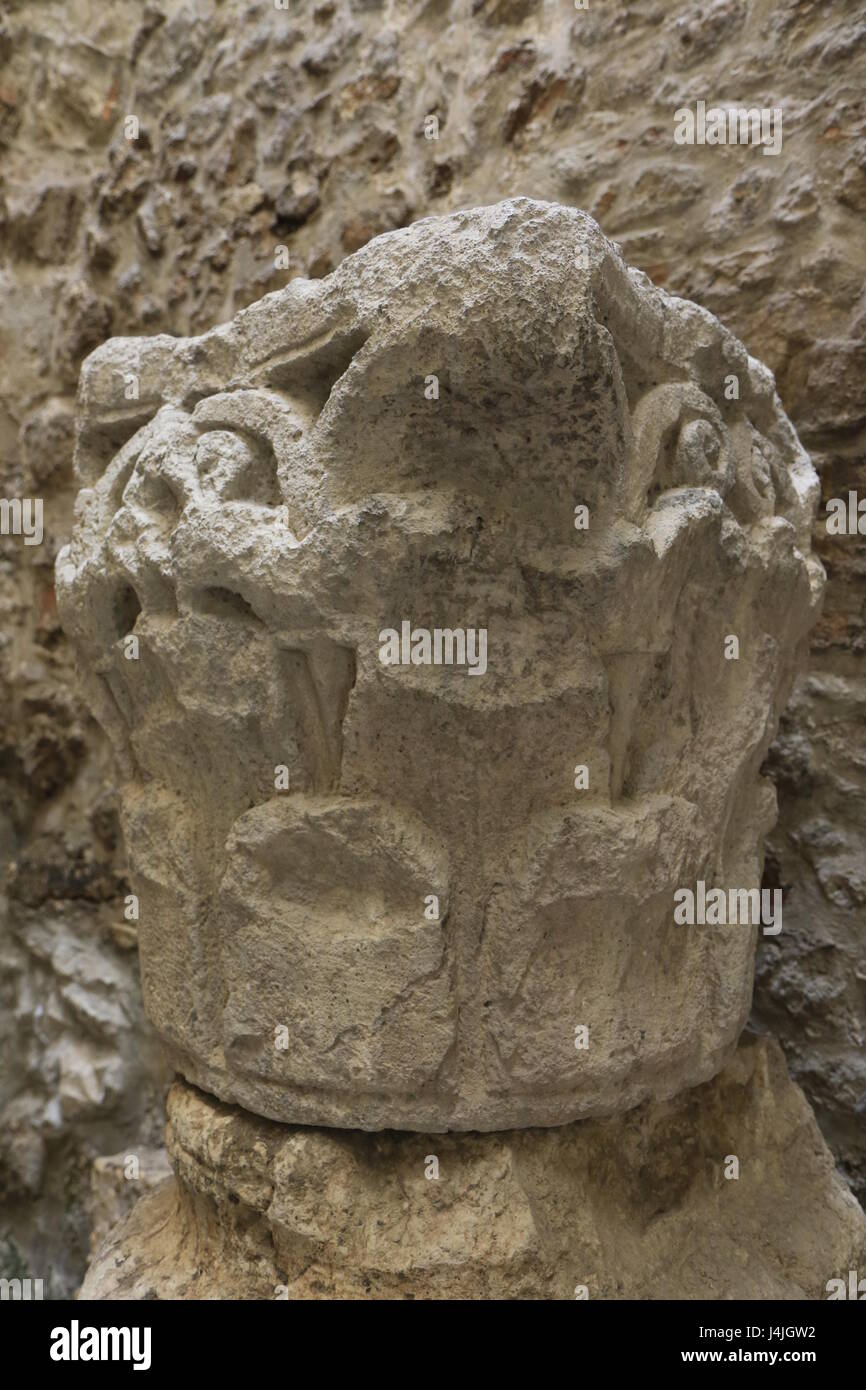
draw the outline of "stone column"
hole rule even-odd
[[[446,1296],[815,1296],[864,1243],[864,1215],[840,1183],[807,1108],[772,1045],[738,1041],[749,1010],[756,934],[785,931],[780,902],[760,893],[763,838],[775,818],[775,793],[760,772],[822,594],[823,572],[809,550],[817,481],[763,367],[706,311],[654,288],[581,212],[522,199],[435,219],[377,238],[322,282],[294,281],[198,339],[114,339],[87,358],[79,385],[77,529],[57,565],[58,598],[93,711],[114,740],[122,785],[123,823],[138,904],[144,1002],[179,1077],[169,1099],[168,1138],[176,1179],[144,1200],[96,1256],[83,1293],[110,1297]],[[795,1142],[806,1146],[782,1214],[783,1159]],[[672,1253],[703,1230],[693,1263]]]

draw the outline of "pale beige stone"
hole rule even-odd
[[[376,239],[322,282],[295,281],[198,339],[115,339],[87,358],[79,391],[77,534],[57,562],[58,598],[94,710],[114,739],[121,771],[124,826],[137,893],[145,1003],[180,1073],[217,1096],[277,1120],[362,1128],[493,1129],[613,1113],[707,1080],[730,1054],[750,1009],[755,927],[677,927],[673,893],[700,880],[728,889],[755,889],[776,798],[760,772],[824,578],[808,547],[818,480],[778,402],[770,374],[706,311],[652,287],[581,212],[521,199],[419,223]],[[487,670],[380,663],[381,632],[417,627],[488,631]],[[575,790],[575,765],[588,767],[589,789]],[[724,659],[727,635],[738,637],[739,660]],[[589,529],[574,528],[579,505],[589,507]],[[589,1028],[589,1049],[574,1047],[577,1027]],[[289,790],[276,790],[276,767],[288,769]]]
[[[4,636],[0,662],[6,721],[5,795],[11,828],[0,811],[0,840],[25,874],[50,834],[63,859],[83,837],[87,859],[105,852],[88,827],[92,800],[111,776],[97,727],[74,712],[70,650],[51,615],[49,646],[33,620],[52,588],[48,565],[67,533],[72,500],[66,418],[81,357],[107,329],[101,317],[65,318],[63,285],[85,278],[112,313],[114,333],[196,333],[299,272],[320,274],[344,255],[348,223],[370,235],[400,219],[484,203],[517,189],[587,207],[653,279],[710,307],[779,375],[780,395],[823,476],[825,497],[865,486],[855,444],[864,409],[863,363],[866,179],[862,19],[846,6],[616,6],[551,6],[512,26],[522,4],[454,7],[446,25],[412,3],[370,8],[345,0],[319,8],[312,38],[298,14],[243,0],[161,0],[157,8],[70,1],[6,6],[1,39],[4,195],[2,432],[7,494],[45,495],[46,544],[26,551],[11,537],[11,560],[0,577]],[[766,940],[755,1003],[811,1097],[831,1146],[866,1195],[866,1057],[857,1022],[863,1017],[866,719],[861,664],[866,573],[855,537],[828,544],[820,518],[814,535],[832,570],[823,622],[814,637],[815,674],[801,689],[771,767],[780,787],[781,820],[770,843],[787,889],[783,938]],[[57,986],[22,940],[45,923],[77,937],[128,929],[116,901],[62,903],[55,899],[34,910],[0,898],[0,938],[13,996],[0,1023],[5,1095],[32,1113],[47,1138],[45,1175],[22,1201],[14,1143],[0,1185],[16,1184],[3,1221],[34,1271],[49,1250],[53,1289],[75,1287],[87,1238],[86,1189],[94,1147],[91,1113],[56,1116],[55,1030],[92,1037],[91,1022],[72,1010],[46,1034],[28,1021]],[[689,93],[722,97],[738,64],[761,76],[785,110],[784,157],[764,160],[759,150],[671,146],[672,111]],[[124,951],[126,1028],[119,1038],[121,1101],[100,1100],[97,1150],[119,1149],[148,1125],[147,1031],[141,1022],[135,957]],[[136,223],[156,209],[164,254],[151,254]],[[425,140],[419,118],[428,109],[443,116],[439,141]],[[125,114],[147,112],[138,144],[124,139]],[[334,55],[326,73],[307,51],[328,35]],[[274,269],[274,240],[289,242],[290,270]],[[266,206],[238,221],[257,186]],[[49,805],[43,804],[43,769],[52,779]],[[86,764],[65,759],[76,744]]]
[[[365,1134],[280,1126],[221,1104],[181,1082],[169,1094],[168,1146],[178,1177],[144,1198],[96,1253],[79,1296],[98,1299],[541,1298],[572,1299],[583,1285],[590,1299],[825,1298],[827,1282],[865,1264],[866,1217],[840,1178],[800,1089],[790,1081],[776,1043],[747,1040],[715,1080],[665,1103],[646,1103],[625,1116],[558,1127],[481,1135]],[[434,1155],[439,1160],[438,1180],[424,1177]],[[727,1179],[732,1154],[739,1159],[739,1178]]]
[[[117,1154],[102,1156],[94,1160],[91,1171],[91,1251],[95,1252],[111,1231],[127,1214],[139,1199],[162,1183],[171,1173],[166,1151],[160,1148],[142,1148],[135,1151],[122,1151]]]

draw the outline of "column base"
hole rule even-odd
[[[619,1117],[552,1128],[477,1134],[372,1133],[279,1125],[219,1102],[179,1080],[168,1095],[167,1144],[175,1176],[144,1197],[104,1241],[92,1260],[79,1296],[83,1299],[575,1299],[827,1298],[827,1281],[866,1267],[866,1217],[839,1175],[801,1090],[791,1082],[777,1044],[748,1037],[716,1079],[662,1104],[647,1103]]]

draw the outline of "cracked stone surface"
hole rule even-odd
[[[474,206],[520,192],[585,208],[654,281],[713,310],[774,373],[780,397],[821,477],[824,500],[866,490],[863,389],[866,174],[865,17],[852,3],[830,7],[801,0],[669,7],[649,0],[576,12],[570,4],[395,0],[384,10],[356,0],[294,0],[289,12],[243,0],[161,0],[145,7],[80,0],[16,0],[0,16],[0,467],[3,495],[45,497],[45,544],[23,550],[17,537],[0,537],[0,867],[9,893],[0,892],[0,1275],[50,1276],[53,1291],[77,1288],[87,1249],[91,1159],[154,1143],[162,1118],[161,1081],[141,1003],[135,925],[123,920],[127,850],[114,827],[114,758],[75,694],[71,652],[54,605],[54,558],[72,530],[74,393],[81,360],[109,335],[200,333],[298,274],[318,278],[374,235],[431,213]],[[866,536],[827,537],[821,508],[812,540],[829,573],[822,617],[810,635],[810,673],[798,683],[767,762],[781,801],[765,872],[785,889],[785,931],[759,943],[753,1017],[777,1036],[842,1168],[865,1196],[866,991],[864,599]],[[672,112],[680,103],[730,92],[759,107],[769,92],[785,108],[785,148],[778,160],[752,150],[672,146]],[[68,1005],[62,965],[82,942],[99,957],[123,1014],[119,1025]],[[66,1046],[86,1103],[57,1106],[57,1051]],[[91,1085],[94,1044],[111,1085]],[[141,115],[141,139],[125,139],[125,114]],[[438,115],[439,140],[424,138],[426,114]],[[275,246],[284,244],[290,263],[275,265]]]
[[[490,1130],[609,1114],[707,1081],[729,1058],[750,1009],[755,929],[675,926],[673,890],[702,880],[728,889],[760,886],[763,838],[775,819],[775,791],[759,774],[820,599],[824,571],[809,550],[818,479],[777,399],[771,376],[709,312],[653,287],[582,212],[521,199],[419,223],[375,239],[322,282],[296,280],[199,338],[115,339],[95,351],[81,372],[76,463],[82,483],[73,542],[57,559],[58,601],[92,708],[114,742],[139,925],[145,1005],[177,1068],[191,1083],[274,1120],[363,1128]],[[380,663],[379,634],[406,621],[421,627],[488,631],[487,671]],[[589,788],[575,790],[574,765],[587,767]],[[739,660],[724,659],[727,635],[738,637]],[[575,506],[588,507],[589,529],[575,529]],[[575,1048],[576,1026],[589,1027],[589,1049]],[[438,899],[438,921],[424,916],[427,896]]]
[[[574,1298],[580,1285],[590,1299],[826,1299],[828,1281],[864,1264],[866,1217],[840,1178],[802,1093],[789,1079],[778,1044],[749,1038],[715,1079],[666,1103],[646,1103],[623,1117],[487,1135],[372,1135],[280,1126],[228,1107],[179,1081],[169,1094],[167,1142],[176,1175],[144,1198],[98,1249],[81,1290],[81,1299]],[[737,1179],[723,1176],[733,1154],[740,1160]],[[432,1157],[438,1158],[438,1177],[427,1179]]]

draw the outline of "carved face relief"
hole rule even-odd
[[[775,799],[758,774],[820,594],[820,568],[808,555],[815,476],[778,404],[770,377],[711,316],[630,272],[591,220],[572,210],[520,200],[434,220],[376,239],[323,282],[293,282],[199,339],[113,340],[88,358],[81,378],[78,465],[83,481],[74,540],[58,561],[58,595],[93,710],[116,742],[147,1009],[182,1074],[205,1089],[276,1120],[365,1128],[484,1129],[565,1122],[673,1093],[712,1076],[734,1045],[749,1008],[755,929],[676,926],[673,892],[696,882],[754,888]],[[382,632],[486,632],[486,667],[380,660]],[[724,658],[729,634],[738,638],[739,659]]]

